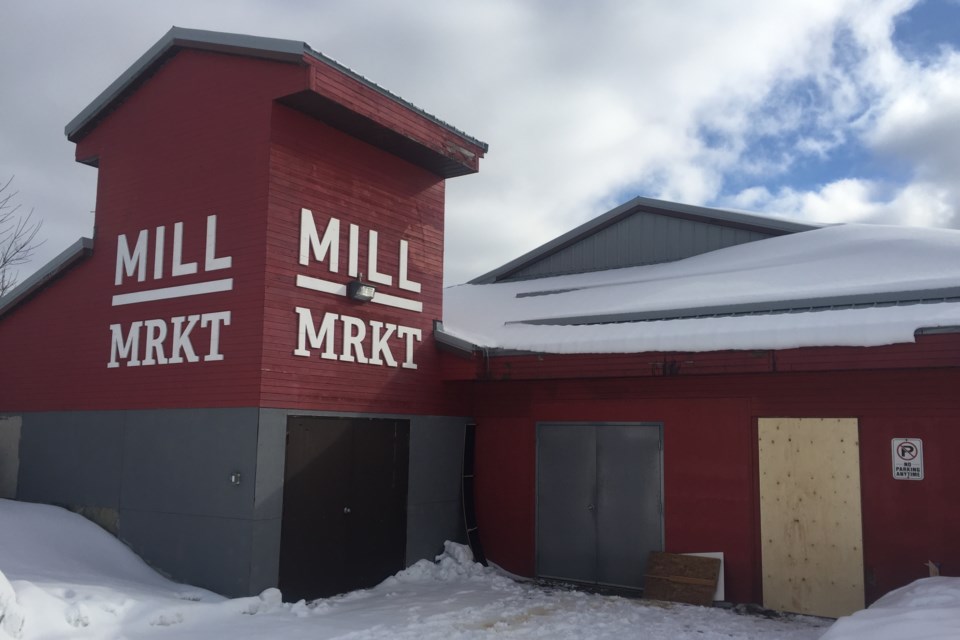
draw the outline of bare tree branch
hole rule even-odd
[[[43,243],[36,238],[43,222],[34,219],[33,210],[25,214],[21,213],[21,204],[14,202],[18,192],[9,190],[14,177],[10,177],[0,188],[0,296],[6,294],[16,283],[17,273],[13,268],[29,261],[35,249]]]

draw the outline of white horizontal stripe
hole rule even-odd
[[[298,274],[296,278],[296,286],[320,292],[333,294],[341,296],[346,296],[347,288],[346,284],[340,284],[304,275]]]
[[[296,286],[320,292],[343,296],[347,296],[347,285],[332,282],[300,274],[296,278]],[[422,312],[422,302],[378,292],[376,292],[371,302],[396,308],[418,312]]]
[[[417,312],[422,312],[422,302],[378,292],[374,294],[372,301],[374,303]]]
[[[116,295],[112,296],[112,306],[120,306],[145,302],[161,300],[229,291],[233,289],[233,278],[227,278],[218,280],[149,290]]]

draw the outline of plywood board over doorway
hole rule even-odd
[[[856,419],[763,418],[758,421],[758,436],[763,586],[764,605],[775,609],[828,617],[847,615],[864,607],[864,594],[858,424]]]

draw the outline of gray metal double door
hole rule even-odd
[[[663,550],[661,424],[596,423],[537,424],[537,575],[541,578],[642,590],[644,572],[649,552]]]

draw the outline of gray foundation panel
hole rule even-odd
[[[19,483],[17,496],[20,500],[55,504],[65,506],[88,506],[118,509],[120,505],[120,484],[123,455],[123,434],[127,412],[58,412],[54,413],[29,413],[22,416]]]
[[[31,413],[22,415],[18,493],[19,500],[61,505],[86,515],[105,514],[112,517],[114,525],[92,518],[119,537],[155,568],[173,578],[233,596],[251,594],[251,547],[254,534],[254,500],[258,436],[258,410],[241,408],[88,412]],[[239,486],[230,480],[233,473],[240,473]]]
[[[19,456],[21,425],[21,418],[18,416],[0,417],[0,498],[12,499],[16,497],[19,468]]]
[[[153,566],[172,578],[232,596],[255,594],[278,583],[286,428],[287,416],[295,415],[410,419],[410,449],[406,557],[407,565],[424,558],[432,560],[443,548],[444,540],[465,540],[460,494],[463,441],[467,418],[319,412],[247,408],[35,413],[21,415],[17,496],[20,500],[61,505],[80,512],[113,514],[111,530]],[[239,473],[239,486],[231,479]]]
[[[121,508],[156,512],[251,519],[253,509],[257,453],[257,411],[250,409],[219,409],[215,410],[173,410],[146,412],[128,412],[125,431],[121,499]],[[239,484],[234,484],[231,477],[239,473]]]
[[[250,520],[132,510],[122,510],[120,538],[149,564],[176,581],[208,589],[218,593],[233,596],[245,595],[249,592],[250,562],[253,528]]]
[[[250,595],[257,594],[268,588],[277,586],[279,573],[279,558],[281,534],[281,518],[254,520],[252,535],[252,550],[249,587],[248,591]]]

